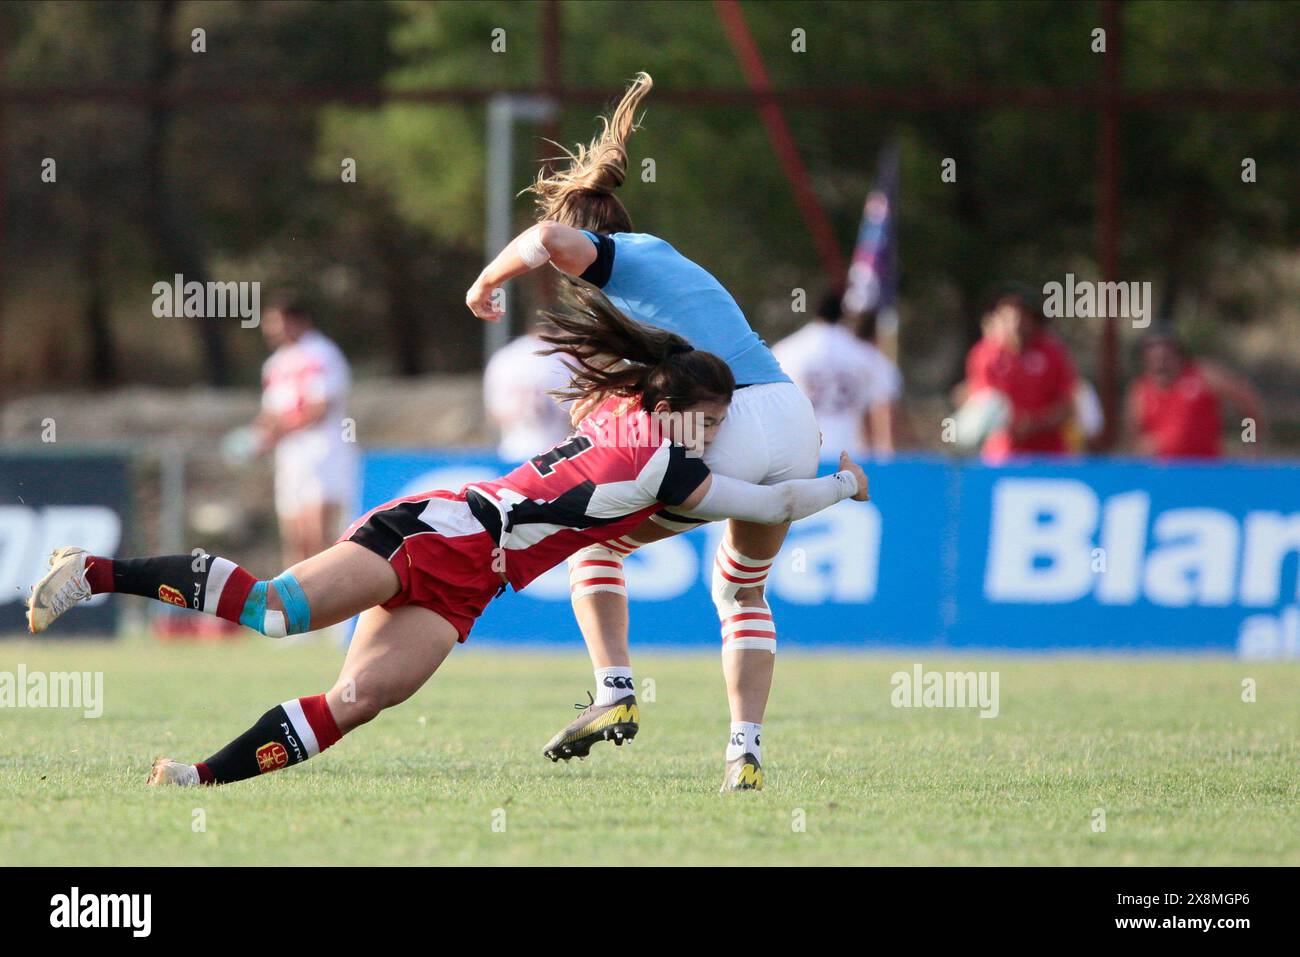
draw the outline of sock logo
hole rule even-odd
[[[180,590],[172,586],[164,584],[160,584],[158,588],[158,599],[165,603],[182,607],[188,607],[188,603]]]
[[[265,744],[258,748],[255,755],[258,765],[259,773],[265,773],[283,768],[288,762],[288,754],[284,746],[279,742],[273,741]]]
[[[737,731],[732,733],[731,738],[731,744],[737,746],[743,746],[745,742],[745,737],[744,732]]]
[[[295,756],[295,763],[300,763],[305,759],[303,755],[302,750],[292,728],[288,722],[281,722],[281,729],[285,736],[287,742],[293,748]]]
[[[605,687],[623,690],[633,690],[633,682],[630,677],[614,676],[607,676],[602,680]]]

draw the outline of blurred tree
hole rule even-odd
[[[403,373],[471,368],[478,360],[479,329],[463,308],[462,296],[482,257],[484,110],[480,104],[246,102],[209,91],[408,91],[455,86],[534,88],[542,81],[541,5],[536,3],[169,3],[8,4],[8,85],[150,87],[195,95],[109,106],[73,100],[36,107],[17,99],[8,111],[7,320],[68,363],[63,375],[178,381],[221,375],[228,362],[244,382],[263,352],[258,336],[208,321],[162,337],[147,310],[149,285],[171,273],[313,285],[325,295],[330,329],[363,365]],[[914,107],[902,101],[885,109],[792,104],[786,115],[845,249],[851,244],[881,145],[896,138],[903,146],[900,212],[904,355],[912,384],[937,389],[950,379],[975,328],[980,292],[998,278],[1040,283],[1065,274],[1096,275],[1098,120],[1093,107]],[[792,289],[821,286],[817,260],[754,108],[670,102],[668,91],[744,85],[711,3],[599,2],[563,3],[563,83],[615,91],[640,68],[656,76],[624,197],[638,227],[659,233],[718,274],[770,339],[805,319],[790,310]],[[1300,119],[1295,112],[1140,106],[1126,113],[1121,130],[1123,277],[1155,280],[1189,310],[1198,303],[1231,320],[1259,312],[1261,299],[1242,300],[1235,274],[1270,251],[1294,248],[1300,231]],[[743,10],[777,88],[964,91],[1095,90],[1103,60],[1089,48],[1100,4],[747,2]],[[1124,3],[1121,81],[1134,93],[1180,87],[1236,90],[1300,87],[1300,21],[1288,3]],[[539,157],[554,154],[534,129],[517,138],[516,186],[525,187]],[[569,104],[560,125],[566,144],[591,137],[598,104]],[[47,155],[60,158],[57,190],[33,173]],[[1078,322],[1061,331],[1090,351],[1096,327]],[[1242,183],[1241,160],[1256,159],[1259,182]],[[958,163],[955,184],[938,177],[945,157]],[[191,30],[206,30],[206,53],[191,52]],[[355,160],[356,182],[342,182],[340,163]],[[80,317],[73,335],[59,323],[69,309]],[[806,53],[791,45],[795,29],[806,32]],[[531,211],[522,197],[515,208],[521,226]]]

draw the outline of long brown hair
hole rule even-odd
[[[614,192],[625,181],[628,165],[627,140],[637,127],[635,110],[654,85],[649,74],[640,71],[609,118],[601,117],[602,129],[588,146],[578,145],[576,154],[556,143],[569,161],[568,168],[548,173],[544,168],[528,191],[535,194],[539,221],[553,221],[576,228],[608,233],[632,231],[632,223],[629,214]]]
[[[560,292],[561,308],[541,314],[556,328],[539,336],[553,347],[540,354],[562,354],[572,375],[569,387],[552,393],[563,400],[583,398],[593,393],[641,397],[641,408],[651,412],[660,400],[666,400],[671,411],[681,411],[702,401],[729,402],[735,389],[735,378],[726,363],[716,355],[696,349],[681,336],[637,322],[618,311],[599,289],[580,280],[566,278]]]

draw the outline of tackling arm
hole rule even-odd
[[[867,480],[863,470],[841,453],[842,470],[832,475],[811,479],[786,481],[769,486],[757,485],[713,473],[680,505],[680,511],[692,517],[710,520],[736,519],[764,524],[780,524],[800,520],[848,498],[863,501],[869,500]]]

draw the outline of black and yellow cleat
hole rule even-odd
[[[575,757],[586,758],[592,745],[603,740],[610,740],[619,746],[635,737],[639,728],[639,713],[635,696],[630,694],[611,704],[597,706],[588,692],[590,703],[586,706],[579,704],[574,707],[582,709],[582,713],[552,738],[545,747],[543,753],[554,762]]]
[[[720,793],[744,790],[761,790],[763,786],[764,775],[758,758],[752,754],[747,753],[728,762],[726,766],[723,783],[720,789]]]

